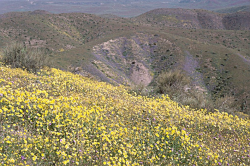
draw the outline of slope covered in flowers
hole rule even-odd
[[[226,113],[207,113],[203,110],[196,111],[185,107],[181,107],[166,96],[159,98],[149,98],[130,94],[124,86],[114,86],[55,69],[43,70],[36,75],[28,73],[20,69],[12,69],[0,66],[0,165],[118,165],[243,165],[250,165],[250,139],[250,121],[231,116]]]

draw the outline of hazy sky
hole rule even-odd
[[[124,17],[132,17],[157,8],[199,8],[211,10],[216,9],[226,8],[236,6],[246,5],[250,5],[250,0],[0,0],[0,14],[16,11],[15,12],[25,11],[44,10],[48,11],[52,13],[79,12],[97,14],[113,14]],[[189,3],[180,3],[184,1]]]
[[[0,0],[0,14],[8,12],[17,11],[31,11],[40,9],[42,10],[46,10],[53,13],[72,12],[80,12],[98,14],[114,14],[119,16],[128,17],[135,16],[143,13],[150,10],[163,7],[167,8],[178,7],[178,0]]]

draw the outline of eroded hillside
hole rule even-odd
[[[116,80],[120,83],[127,82],[131,82],[131,81],[135,84],[139,84],[148,85],[152,80],[154,75],[154,71],[158,71],[161,69],[167,70],[177,62],[174,62],[175,58],[173,54],[181,54],[182,51],[171,42],[169,40],[158,37],[160,36],[150,34],[142,33],[137,33],[129,37],[122,37],[112,40],[103,43],[93,47],[93,53],[98,61],[92,62],[109,77]],[[167,48],[161,56],[159,52],[163,46]],[[110,74],[111,71],[115,72],[112,77]],[[158,62],[161,61],[161,64]]]

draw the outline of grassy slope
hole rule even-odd
[[[228,14],[223,14],[215,12],[205,10],[197,9],[189,9],[173,8],[175,9],[167,8],[161,8],[159,9],[155,9],[140,15],[131,19],[134,21],[143,24],[158,27],[174,27],[190,29],[214,29],[235,30],[233,29],[240,30],[249,30],[250,15],[249,11],[245,12],[241,12]]]
[[[87,165],[91,164],[104,165],[121,165],[125,164],[130,165],[161,165],[174,165],[178,164],[183,165],[224,165],[228,164],[232,165],[249,164],[250,137],[249,120],[217,112],[208,114],[203,110],[196,111],[185,107],[181,107],[176,103],[163,96],[159,98],[150,98],[129,94],[125,87],[121,86],[116,87],[108,84],[91,80],[80,76],[54,69],[43,70],[36,75],[28,73],[19,69],[11,69],[4,67],[0,67],[0,116],[0,142],[0,161],[6,165],[28,165],[41,164],[49,165],[53,164],[60,165]]]
[[[95,16],[95,15],[81,13],[61,14],[48,14],[50,15],[42,14],[43,15],[36,14],[32,14],[32,12],[25,12],[21,13],[9,13],[1,16],[0,30],[1,34],[6,39],[4,43],[6,43],[11,40],[25,41],[29,45],[36,47],[44,47],[54,51],[56,55],[73,48],[86,47],[83,45],[97,39],[101,39],[100,42],[106,36],[123,33],[123,31],[133,31],[136,27],[127,20],[123,18],[119,19],[107,19]],[[63,63],[56,66],[63,67],[67,67]],[[56,58],[60,61],[61,58]]]
[[[240,100],[246,97],[250,90],[248,85],[250,72],[249,65],[242,57],[238,56],[239,53],[247,58],[249,57],[250,39],[249,31],[208,30],[199,29],[195,30],[182,29],[171,27],[156,27],[144,25],[122,18],[116,18],[110,19],[98,17],[94,15],[80,13],[62,14],[34,14],[34,12],[28,12],[24,13],[10,13],[1,16],[0,29],[2,46],[12,40],[24,41],[34,47],[44,47],[53,51],[52,59],[55,63],[55,67],[67,70],[69,66],[80,67],[92,74],[100,77],[102,81],[112,82],[112,80],[118,81],[114,78],[109,79],[105,73],[100,70],[107,69],[108,63],[104,63],[103,67],[97,68],[92,63],[96,58],[93,54],[93,47],[113,39],[121,37],[125,37],[129,40],[138,33],[149,35],[153,35],[154,40],[143,41],[140,46],[138,43],[138,48],[142,48],[148,41],[153,45],[155,40],[158,41],[150,55],[149,62],[144,60],[143,56],[134,53],[132,57],[145,64],[153,75],[157,76],[158,72],[166,70],[170,68],[182,68],[185,62],[186,50],[198,61],[200,66],[199,71],[202,72],[206,88],[213,91],[214,95],[219,97],[226,93],[235,93]],[[126,65],[116,60],[112,59],[115,64],[124,68],[131,68],[131,65]],[[116,75],[127,75],[123,77],[129,77],[129,73],[125,72],[121,74],[117,67],[113,71]],[[172,46],[165,43],[160,39],[165,39],[171,42]],[[123,50],[123,47],[117,47],[117,50]],[[136,45],[130,45],[127,49],[134,47]],[[140,40],[143,38],[137,37],[135,40]],[[180,48],[179,52],[176,48]]]

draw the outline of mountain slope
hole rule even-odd
[[[167,9],[163,8],[161,9],[156,9],[145,13],[139,16],[132,19],[136,22],[147,25],[165,27],[173,27],[193,29],[221,29],[230,30],[234,29],[239,30],[250,30],[250,12],[242,12],[231,14],[221,14],[205,10],[201,10],[179,9]]]
[[[180,2],[179,3],[187,8],[200,8],[209,10],[214,9],[226,8],[238,6],[249,5],[250,2],[247,0],[180,0]]]
[[[250,30],[250,12],[236,12],[238,13],[233,13],[228,15],[223,18],[223,23],[226,29],[231,30]]]
[[[237,7],[227,8],[215,10],[216,12],[221,13],[229,13],[244,12],[249,12],[250,10],[250,5],[246,5],[248,6],[241,6]]]
[[[94,15],[82,13],[60,14],[55,14],[39,13],[39,10],[34,12],[12,13],[8,13],[0,16],[1,21],[0,24],[1,31],[1,36],[4,36],[6,38],[18,39],[25,42],[29,45],[34,46],[39,46],[39,44],[44,47],[47,47],[56,50],[63,48],[65,49],[68,44],[71,49],[74,45],[78,46],[85,43],[97,38],[100,38],[104,35],[114,33],[111,31],[121,31],[121,27],[124,26],[123,30],[130,30],[134,28],[127,26],[127,20],[123,19],[125,23],[115,24],[118,21],[102,18]],[[33,41],[34,38],[37,41]]]

